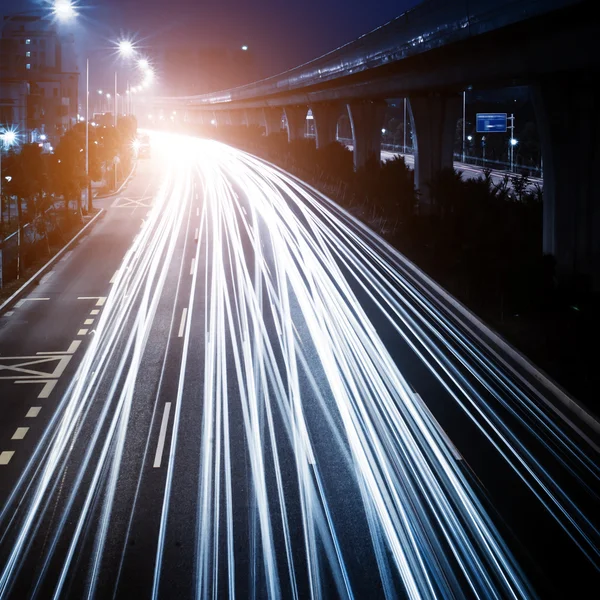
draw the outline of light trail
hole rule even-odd
[[[552,471],[559,468],[597,502],[598,467],[592,440],[579,435],[546,404],[542,392],[474,340],[455,313],[409,270],[394,250],[333,203],[267,163],[215,142],[157,133],[155,140],[164,147],[165,179],[139,233],[118,270],[92,340],[75,377],[0,516],[3,561],[0,576],[0,599],[22,590],[33,560],[39,561],[31,589],[41,597],[117,595],[127,573],[128,539],[141,527],[152,542],[146,563],[153,575],[146,585],[153,598],[169,595],[169,582],[179,559],[173,554],[172,531],[183,531],[191,539],[187,588],[198,598],[362,598],[369,589],[374,597],[531,598],[536,594],[472,486],[445,435],[403,363],[380,336],[381,322],[422,365],[452,401],[594,565],[600,564],[597,520],[561,484]],[[155,374],[143,363],[152,339],[163,345]],[[172,430],[162,420],[164,401],[171,404]],[[157,382],[151,398],[141,390],[155,375]],[[130,499],[122,495],[133,472],[135,485]],[[134,418],[143,407],[152,413],[148,422]],[[167,319],[168,340],[158,332]],[[162,458],[151,463],[158,443]]]

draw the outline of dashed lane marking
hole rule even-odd
[[[11,440],[20,440],[24,439],[29,429],[29,427],[18,427],[15,431],[15,432],[11,438]]]
[[[178,337],[183,337],[185,328],[187,312],[188,308],[184,308],[183,311],[178,334]]]
[[[94,321],[94,319],[87,319],[84,321],[84,325],[92,325]]]
[[[191,264],[190,275],[193,275],[195,268],[196,261],[195,257],[193,258],[192,259]]]
[[[14,451],[2,451],[0,454],[0,465],[8,465],[11,459],[14,454]]]
[[[78,297],[78,300],[97,300],[96,304],[94,305],[99,306],[103,306],[106,301],[107,297],[91,297],[87,296],[89,297]]]
[[[38,383],[43,383],[44,385],[37,397],[39,399],[44,399],[49,397],[57,382],[57,379],[47,380],[41,380],[19,380],[14,382],[17,383],[27,384]]]
[[[40,406],[34,406],[30,407],[26,415],[24,416],[27,418],[34,418],[38,416],[40,412],[42,407]]]
[[[167,402],[166,401],[162,420],[159,434],[159,438],[154,461],[153,466],[155,468],[161,467],[161,463],[165,440],[166,436],[166,432],[167,428],[171,405],[171,402]]]
[[[194,239],[196,242],[198,239],[199,233],[199,229],[197,228],[196,227]]]
[[[80,336],[87,335],[88,331],[88,329],[82,328],[81,330],[80,328],[77,334],[78,335]]]
[[[114,284],[119,274],[120,269],[116,270],[113,276],[109,282],[109,284]]]
[[[100,311],[98,309],[94,309],[90,311],[90,314],[93,315],[98,315]]]

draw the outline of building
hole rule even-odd
[[[13,16],[4,18],[2,22],[2,37],[0,45],[0,121],[3,126],[17,127],[21,143],[43,141],[50,145],[55,145],[62,134],[77,122],[78,92],[79,73],[77,68],[73,35],[59,33],[55,23],[37,16]]]

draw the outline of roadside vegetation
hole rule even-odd
[[[88,209],[82,205],[82,193],[92,181],[105,181],[104,191],[108,191],[118,183],[114,176],[114,156],[119,157],[118,171],[123,179],[131,169],[133,155],[131,144],[137,128],[134,118],[127,117],[120,120],[117,127],[89,127],[89,182],[85,167],[85,123],[79,123],[62,136],[53,153],[44,153],[38,144],[23,144],[2,155],[2,194],[0,200],[0,266],[1,272],[0,287],[5,288],[2,297],[10,290],[12,281],[21,280],[55,253],[77,233],[94,211],[92,201]]]

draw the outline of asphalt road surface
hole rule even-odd
[[[135,176],[122,194],[102,201],[106,212],[94,227],[15,308],[0,317],[0,598],[484,598],[587,598],[600,573],[598,425],[536,371],[480,326],[457,304],[378,237],[331,202],[274,167],[221,143],[155,132],[151,158],[139,160]]]

